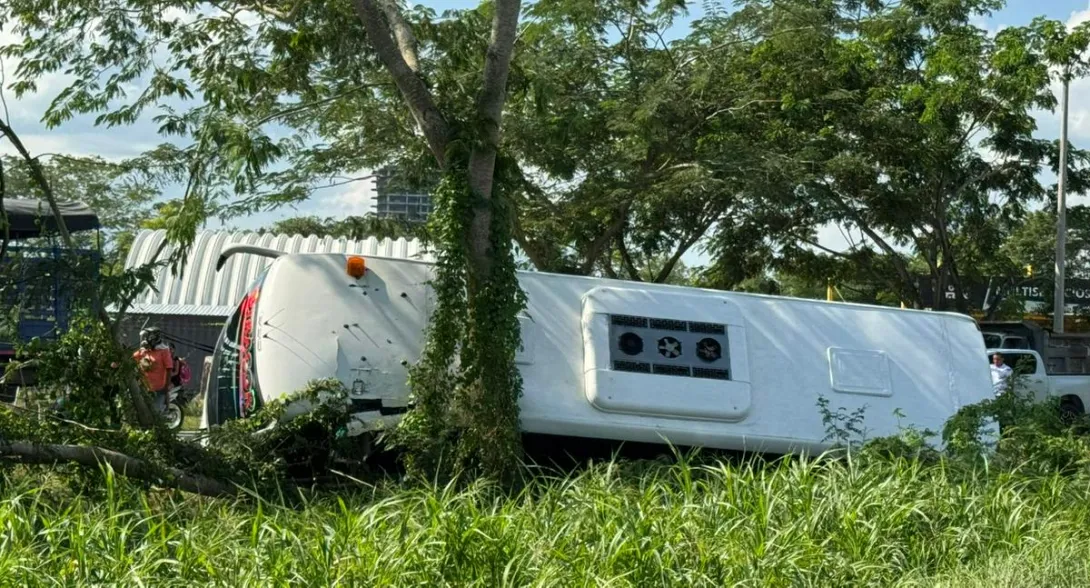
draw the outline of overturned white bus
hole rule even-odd
[[[865,425],[873,436],[896,434],[902,425],[937,431],[961,407],[993,395],[983,339],[972,318],[963,315],[747,294],[523,271],[518,278],[529,299],[521,320],[523,347],[516,359],[525,383],[520,403],[522,428],[529,433],[781,453],[824,450],[828,445],[818,399],[825,396],[832,408],[853,411],[866,405]],[[357,432],[395,423],[407,409],[407,366],[421,355],[433,302],[429,284],[432,266],[425,262],[335,254],[290,254],[238,245],[225,251],[220,261],[238,253],[276,257],[240,303],[218,341],[205,395],[204,427],[247,416],[264,403],[303,388],[314,379],[336,377],[349,389]]]

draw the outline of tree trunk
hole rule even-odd
[[[494,185],[508,75],[516,37],[521,0],[495,0],[490,43],[485,56],[482,85],[477,97],[473,119],[458,121],[470,135],[462,137],[471,146],[466,161],[462,152],[447,153],[454,133],[417,71],[416,41],[393,0],[353,0],[372,45],[397,85],[441,170],[448,173],[465,173],[467,192],[451,195],[471,205],[468,222],[466,234],[454,237],[465,241],[446,246],[465,245],[465,301],[469,310],[462,335],[462,371],[471,380],[455,390],[455,395],[468,394],[468,398],[454,398],[454,419],[463,421],[459,443],[488,473],[502,477],[510,474],[519,450],[517,394],[520,390],[515,366],[506,341],[501,348],[487,343],[500,337],[517,336],[518,323],[509,301],[522,300],[511,268],[497,266],[497,260],[508,261],[511,227],[495,226],[497,209]],[[494,230],[502,232],[502,239],[497,239]],[[514,331],[505,331],[512,322]]]
[[[410,111],[424,135],[430,150],[441,168],[445,168],[447,164],[446,150],[450,139],[450,131],[446,119],[435,104],[431,94],[413,67],[418,61],[412,35],[402,30],[398,35],[398,44],[391,36],[391,28],[401,29],[408,26],[400,18],[397,7],[382,0],[383,7],[376,6],[376,0],[354,0],[357,12],[373,47],[394,81],[409,107]],[[387,22],[394,14],[392,26]]]
[[[948,274],[950,282],[954,289],[955,299],[955,307],[958,312],[968,313],[968,306],[956,259],[953,250],[946,224],[946,215],[941,211],[936,220],[936,231],[942,256],[944,269]]]
[[[2,226],[3,233],[0,237],[0,260],[1,262],[6,254],[10,239],[10,227],[4,205],[4,200],[6,193],[6,186],[4,173],[3,162],[0,160],[0,226]]]
[[[639,282],[643,281],[624,241],[624,234],[623,233],[617,237],[617,245],[621,260],[622,266],[626,271],[630,280]]]
[[[231,483],[195,474],[188,473],[176,468],[159,468],[145,461],[111,450],[93,446],[49,444],[36,444],[25,442],[0,442],[0,458],[17,461],[21,463],[50,465],[65,462],[74,463],[85,467],[96,468],[105,463],[123,476],[210,497],[226,497],[238,495],[237,488]]]

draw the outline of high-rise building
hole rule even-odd
[[[431,195],[418,190],[409,189],[395,178],[395,170],[391,167],[386,167],[375,172],[374,214],[381,218],[393,218],[413,222],[421,222],[426,220],[432,209]]]

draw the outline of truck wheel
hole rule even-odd
[[[1084,412],[1084,408],[1080,399],[1068,396],[1061,399],[1060,408],[1060,415],[1063,422],[1068,425],[1073,424]]]
[[[368,473],[370,467],[369,461],[376,452],[375,435],[370,432],[365,432],[347,439],[343,438],[338,441],[336,449],[333,454],[334,463],[353,475]]]
[[[18,396],[19,385],[4,383],[0,387],[0,403],[15,404]]]

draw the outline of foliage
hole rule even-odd
[[[859,407],[849,413],[845,407],[839,407],[835,410],[830,409],[829,399],[821,395],[816,403],[822,416],[822,422],[826,429],[826,435],[822,441],[832,443],[834,447],[840,448],[849,447],[853,437],[857,437],[862,441],[866,440],[867,432],[864,425],[866,406]]]
[[[219,472],[203,468],[202,473],[238,480],[239,473],[244,473],[258,489],[274,486],[287,478],[328,474],[334,455],[354,448],[354,440],[345,435],[349,422],[348,393],[339,380],[327,379],[312,382],[304,389],[280,399],[265,404],[248,418],[232,420],[209,431],[205,452],[218,457],[221,467]]]
[[[334,457],[353,459],[360,440],[346,435],[349,418],[346,389],[336,380],[314,381],[305,389],[262,407],[251,418],[232,421],[207,433],[207,445],[178,439],[161,425],[149,430],[133,430],[126,426],[94,427],[66,418],[46,406],[41,411],[0,406],[0,451],[17,440],[42,445],[74,445],[112,450],[142,461],[150,473],[129,473],[136,483],[149,487],[173,487],[172,480],[180,475],[195,475],[247,489],[259,495],[268,495],[292,483],[330,475]],[[80,491],[95,491],[85,476],[75,475],[72,480]],[[84,412],[109,400],[93,403],[85,399],[70,406]],[[83,469],[59,460],[60,472],[78,473]],[[20,455],[0,455],[0,463],[19,463]],[[99,369],[99,373],[119,370],[111,365]]]
[[[1030,285],[1039,287],[1044,300],[1043,311],[1052,312],[1055,270],[1056,217],[1055,210],[1047,209],[1027,214],[1022,223],[1011,228],[993,263],[996,268],[991,274],[1012,276],[998,286],[1003,287],[994,303],[1002,304],[1010,296],[1017,298],[1015,289],[1019,286]],[[1067,256],[1065,268],[1068,277],[1082,278],[1090,275],[1090,236],[1085,228],[1090,220],[1089,211],[1083,205],[1068,206]]]
[[[819,8],[808,2],[750,2],[729,18],[745,22],[756,38],[752,53],[755,90],[781,102],[774,127],[781,138],[774,155],[786,178],[770,185],[767,201],[796,227],[779,234],[780,255],[789,266],[805,262],[817,243],[812,228],[826,224],[841,225],[852,244],[847,250],[825,250],[826,254],[841,258],[910,304],[919,304],[922,296],[915,284],[914,269],[924,269],[937,293],[952,285],[960,295],[1001,242],[1005,223],[1020,217],[1031,203],[1043,201],[1049,188],[1040,182],[1039,172],[1057,166],[1058,144],[1035,137],[1034,111],[1054,109],[1045,41],[1034,27],[1005,29],[994,36],[972,24],[974,16],[983,15],[1001,3],[960,0],[952,3],[944,0],[906,4],[837,2]],[[1086,187],[1086,153],[1074,148],[1069,166],[1070,190],[1076,194]]]
[[[492,196],[501,203],[493,208],[492,235],[495,256],[488,276],[473,276],[467,269],[469,263],[466,239],[473,216],[474,199],[469,198],[464,169],[453,167],[436,190],[429,231],[445,246],[438,253],[433,282],[436,303],[422,359],[410,369],[410,384],[415,408],[402,420],[399,443],[410,450],[408,466],[413,473],[450,472],[462,467],[506,480],[514,473],[510,467],[522,455],[517,403],[522,390],[521,377],[513,361],[521,343],[517,314],[525,308],[525,296],[518,284],[514,259],[510,249],[511,212],[501,192]],[[457,454],[449,454],[451,439],[458,439]]]
[[[210,444],[204,449],[178,440],[158,420],[150,430],[132,431],[128,425],[133,419],[122,418],[132,412],[131,396],[121,393],[132,379],[139,379],[139,370],[129,350],[119,344],[110,328],[86,308],[74,312],[69,329],[53,339],[37,339],[16,344],[17,359],[6,366],[11,370],[30,364],[36,370],[39,384],[18,407],[0,409],[0,443],[23,442],[51,445],[79,445],[115,451],[145,462],[156,476],[169,480],[174,470],[264,488],[300,470],[326,472],[330,455],[353,443],[343,437],[348,418],[345,389],[337,380],[314,382],[307,388],[280,401],[267,404],[250,419],[234,422],[210,432]],[[313,409],[291,419],[282,419],[287,407],[309,406]],[[145,474],[143,482],[156,482]]]
[[[373,169],[392,163],[418,177],[448,171],[447,152],[455,138],[464,142],[464,168],[470,188],[458,197],[482,199],[468,204],[476,218],[466,235],[450,237],[468,241],[468,328],[493,327],[501,330],[472,333],[465,354],[480,354],[480,368],[473,357],[463,358],[470,372],[466,387],[476,389],[473,408],[495,395],[489,409],[517,410],[518,389],[491,389],[512,383],[513,365],[492,366],[513,354],[482,343],[489,336],[505,342],[518,337],[515,317],[492,316],[498,312],[512,312],[519,295],[508,260],[510,249],[509,228],[511,198],[492,196],[492,169],[501,146],[500,132],[509,60],[519,14],[519,2],[501,0],[456,13],[451,24],[427,10],[404,10],[395,2],[367,0],[295,5],[289,13],[263,3],[232,1],[209,6],[187,2],[101,1],[56,4],[48,0],[22,0],[0,6],[0,17],[13,41],[0,48],[0,55],[18,60],[10,87],[18,97],[36,91],[41,77],[64,70],[71,82],[54,97],[43,119],[50,128],[79,115],[92,115],[103,128],[132,124],[153,113],[161,134],[189,143],[183,147],[161,146],[154,154],[173,170],[184,169],[187,186],[177,212],[166,222],[176,258],[184,255],[199,225],[211,214],[229,218],[297,202],[364,167]],[[484,450],[493,447],[482,428],[470,427],[471,446]],[[500,443],[501,454],[512,455],[511,443]],[[137,95],[123,89],[134,84],[143,88]],[[439,248],[465,246],[440,240]]]
[[[160,196],[161,186],[154,181],[156,174],[152,173],[146,161],[140,158],[111,163],[99,157],[74,157],[63,154],[45,158],[43,167],[59,200],[84,202],[99,216],[108,250],[113,239],[136,229],[141,221],[149,216],[152,202]],[[3,156],[3,163],[6,174],[6,197],[14,198],[37,199],[41,197],[24,160],[11,156]],[[93,240],[92,234],[86,238]]]
[[[329,217],[321,218],[314,216],[293,217],[277,221],[261,231],[278,234],[341,238],[360,240],[372,237],[379,239],[395,239],[404,238],[408,239],[425,237],[424,227],[416,223],[408,222],[393,218],[382,218],[370,213],[363,216],[348,216],[340,218]]]
[[[229,219],[307,199],[320,189],[341,183],[361,167],[373,169],[393,160],[405,159],[419,167],[424,153],[413,129],[414,124],[382,64],[377,59],[350,1],[299,6],[290,19],[263,3],[236,1],[221,3],[162,2],[105,0],[74,4],[30,0],[4,4],[0,15],[11,40],[0,51],[19,65],[7,77],[16,97],[38,92],[41,77],[67,70],[69,83],[52,97],[43,122],[53,129],[80,115],[90,115],[102,129],[116,129],[138,122],[152,122],[171,143],[159,146],[144,156],[185,184],[184,212],[171,236],[183,250],[191,239],[190,233],[210,215]],[[447,85],[440,101],[473,104],[472,91]],[[440,64],[430,61],[431,51],[421,51],[424,75],[431,76]],[[129,86],[140,88],[136,93],[121,90]]]
[[[163,191],[183,177],[176,161],[163,150],[155,150],[147,154],[118,161],[108,161],[98,157],[81,157],[59,154],[42,154],[37,157],[56,197],[61,201],[76,201],[86,203],[99,216],[101,231],[76,233],[72,235],[77,246],[102,253],[102,273],[124,281],[131,280],[133,276],[125,276],[124,262],[137,230],[144,228],[162,203],[154,203],[163,196]],[[44,199],[43,195],[30,173],[25,160],[4,155],[3,162],[6,174],[6,198]],[[12,244],[27,246],[41,246],[46,237]]]
[[[17,346],[18,355],[34,362],[39,380],[43,385],[37,392],[46,401],[56,401],[61,413],[64,417],[92,427],[119,427],[122,423],[118,405],[125,403],[125,394],[117,394],[138,371],[128,351],[119,347],[112,336],[99,321],[78,313],[69,326],[69,330],[53,341],[33,340]]]
[[[1086,415],[1070,416],[1061,411],[1061,399],[1036,400],[1027,394],[1022,383],[1023,378],[1016,369],[1005,390],[995,398],[964,408],[948,422],[943,431],[943,438],[950,456],[972,462],[988,457],[990,467],[1029,473],[1054,472],[1065,474],[1084,470],[1090,463],[1090,443],[1085,436],[1088,420]],[[999,425],[1000,437],[996,440],[985,434],[986,427]]]
[[[505,493],[480,482],[458,491],[453,485],[404,488],[388,482],[309,500],[303,505],[276,498],[260,501],[208,500],[142,490],[105,471],[104,497],[68,496],[10,469],[0,473],[0,524],[5,530],[5,549],[0,552],[0,573],[17,584],[198,585],[507,585],[722,586],[726,585],[945,586],[1080,586],[1090,580],[1087,556],[1089,506],[1078,498],[1090,490],[1088,475],[961,474],[946,467],[902,460],[844,461],[785,459],[769,464],[684,459],[670,465],[608,461],[571,475],[541,475],[519,493]]]
[[[749,48],[721,42],[735,32],[730,26],[706,27],[698,20],[683,39],[665,40],[676,21],[685,11],[685,3],[609,1],[589,4],[577,2],[538,2],[531,7],[515,60],[505,144],[520,162],[522,181],[517,240],[538,269],[666,283],[678,269],[678,260],[712,232],[735,245],[740,256],[758,251],[767,229],[752,213],[752,198],[760,198],[757,172],[767,144],[762,135],[764,124],[745,80],[737,71]]]

